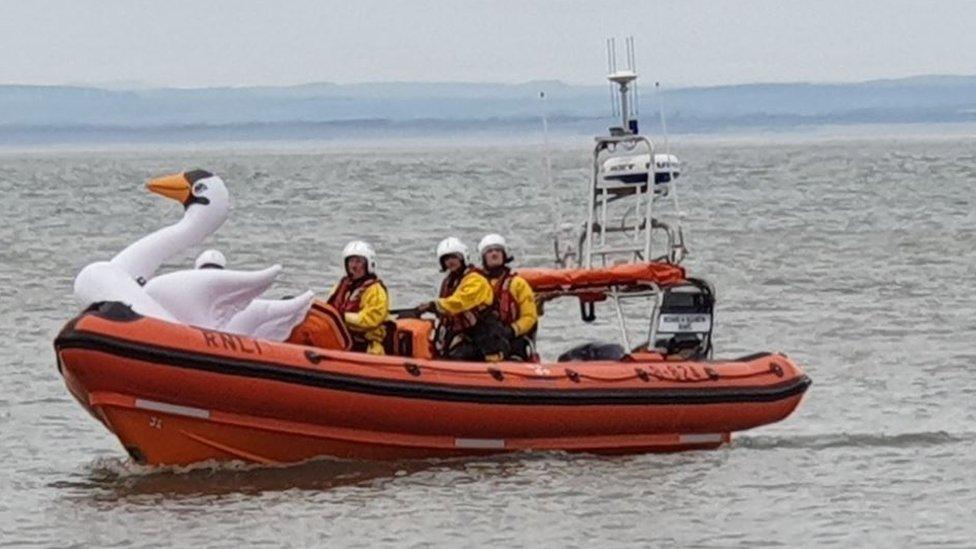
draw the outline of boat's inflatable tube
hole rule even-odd
[[[136,460],[152,464],[184,464],[207,460],[241,460],[265,463],[293,462],[321,456],[380,459],[418,458],[526,450],[552,450],[619,453],[714,448],[728,441],[731,432],[779,421],[793,412],[811,381],[787,356],[765,353],[733,361],[667,362],[657,355],[626,356],[619,360],[541,364],[519,363],[462,363],[396,356],[376,356],[261,340],[142,317],[120,303],[96,305],[66,325],[55,341],[59,369],[72,395],[113,432]]]

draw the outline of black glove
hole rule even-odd
[[[396,313],[396,319],[412,319],[420,318],[422,311],[418,308],[411,309],[407,309],[401,310]]]
[[[505,333],[509,340],[514,340],[516,337],[516,333],[514,329],[511,325],[506,325],[505,328]]]

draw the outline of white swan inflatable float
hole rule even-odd
[[[229,194],[221,178],[201,169],[151,180],[147,186],[151,191],[181,202],[185,208],[183,218],[177,223],[154,232],[133,243],[109,261],[90,264],[81,271],[75,281],[75,294],[87,303],[110,300],[124,302],[140,314],[202,327],[276,340],[285,340],[294,326],[301,322],[311,303],[314,294],[308,292],[290,300],[254,300],[271,286],[282,267],[276,265],[260,271],[246,271],[211,269],[178,271],[153,278],[160,265],[175,254],[200,243],[226,221],[230,208]]]

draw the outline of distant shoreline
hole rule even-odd
[[[4,129],[0,128],[0,154],[99,152],[139,153],[148,151],[199,152],[266,152],[327,153],[368,149],[409,150],[440,148],[499,148],[522,147],[528,150],[541,151],[544,139],[540,128],[525,127],[520,132],[513,128],[467,129],[456,128],[452,131],[405,132],[373,130],[292,138],[286,136],[255,133],[219,132],[198,134],[179,128],[143,132],[139,129],[103,133],[99,130],[91,133],[72,130],[72,140],[18,141],[5,139]],[[738,128],[721,131],[673,133],[669,137],[673,147],[700,144],[751,144],[773,145],[809,142],[883,140],[937,141],[941,140],[976,139],[976,121],[948,123],[856,124],[827,124],[780,128]],[[558,128],[549,135],[551,146],[560,149],[590,149],[594,135],[605,132],[596,127],[591,133],[579,128]],[[661,136],[654,127],[645,132],[662,147]]]
[[[28,147],[107,143],[132,144],[240,142],[363,141],[443,139],[465,141],[470,139],[497,140],[540,132],[542,111],[546,110],[553,136],[591,136],[618,122],[611,116],[606,86],[574,86],[555,81],[511,85],[486,83],[398,82],[339,85],[325,83],[283,87],[114,90],[64,86],[26,86],[0,85],[0,147]],[[671,134],[711,136],[809,134],[811,128],[854,128],[882,125],[912,131],[920,125],[976,124],[976,75],[972,76],[926,76],[841,84],[752,84],[690,88],[666,88],[658,92],[646,80],[638,85],[637,114],[645,133],[654,133],[662,108]]]

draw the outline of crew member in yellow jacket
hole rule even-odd
[[[437,255],[442,271],[448,272],[441,285],[438,299],[418,307],[419,312],[433,311],[438,314],[439,322],[435,338],[435,347],[441,357],[450,359],[474,361],[479,360],[500,361],[508,354],[509,348],[504,326],[492,306],[494,298],[490,283],[480,269],[468,264],[466,246],[457,238],[451,237],[443,240],[437,247]]]
[[[492,287],[494,298],[493,307],[507,330],[507,336],[510,342],[510,358],[526,361],[535,359],[534,341],[538,320],[538,312],[532,288],[525,279],[513,273],[507,265],[514,259],[508,252],[506,240],[500,234],[487,234],[480,242],[478,248],[482,263]]]
[[[384,354],[383,342],[386,335],[385,323],[389,314],[389,299],[385,286],[375,273],[375,252],[367,242],[354,241],[347,244],[343,250],[342,257],[347,273],[333,289],[328,301],[342,316],[344,322],[350,333],[353,343],[352,350],[380,355]]]

